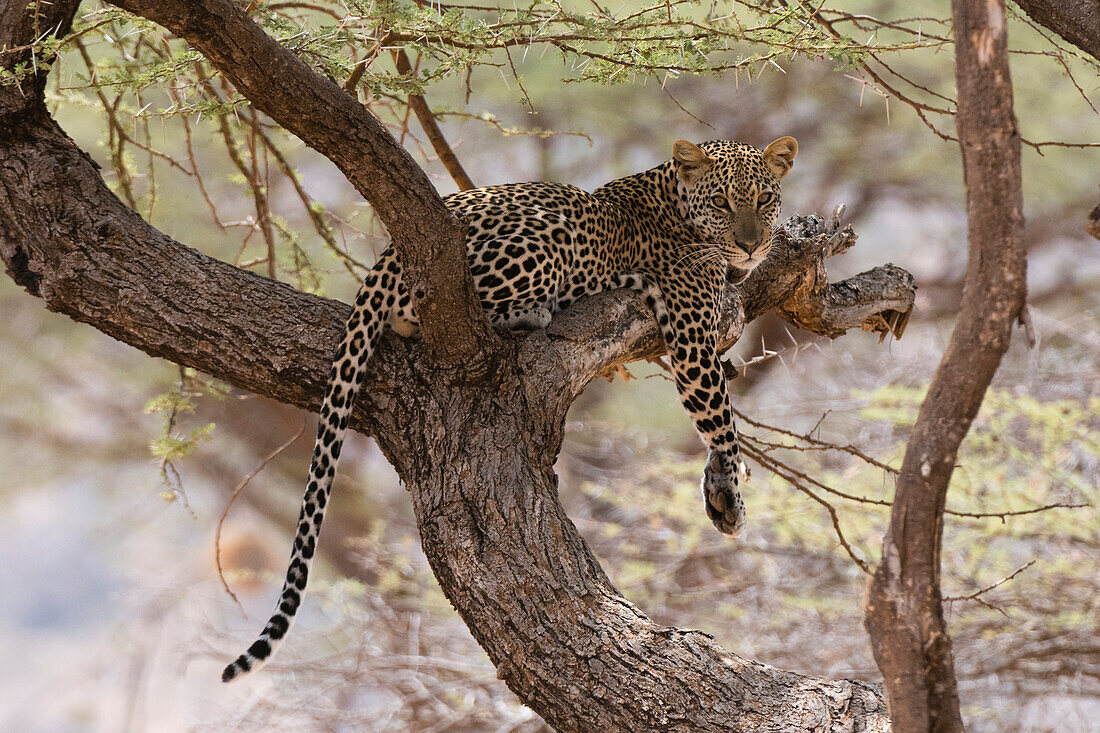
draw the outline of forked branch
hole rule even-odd
[[[208,59],[253,105],[335,163],[359,192],[370,202],[401,255],[410,292],[417,301],[424,339],[450,364],[482,361],[485,349],[495,340],[473,294],[472,281],[465,263],[465,229],[446,208],[424,172],[367,109],[337,83],[318,74],[262,30],[239,4],[226,0],[119,0],[116,5],[159,24],[181,37]]]

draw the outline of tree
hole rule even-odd
[[[957,124],[966,180],[970,254],[962,305],[956,327],[909,440],[882,557],[869,591],[866,620],[878,664],[884,673],[892,720],[899,731],[954,731],[963,729],[950,639],[943,616],[939,578],[944,506],[957,452],[1008,345],[1013,324],[1026,322],[1026,259],[1022,244],[1023,213],[1019,132],[1015,120],[1007,54],[1006,19],[1003,4],[990,4],[980,10],[964,0],[953,2],[959,106]]]
[[[1026,255],[1022,244],[1023,208],[1020,157],[1020,134],[1013,109],[1013,94],[1008,62],[1007,19],[1003,2],[978,5],[959,0],[952,2],[958,99],[957,126],[967,190],[969,260],[958,321],[912,432],[898,481],[889,531],[883,541],[883,554],[869,591],[865,618],[877,661],[885,679],[891,717],[897,731],[963,731],[951,643],[944,620],[939,575],[945,501],[957,453],[1007,348],[1014,324],[1031,328],[1026,303]],[[1097,7],[1060,8],[1031,2],[1020,4],[1028,13],[1095,56],[1100,25],[1085,21],[1099,18]]]
[[[169,28],[205,55],[254,105],[332,159],[376,209],[408,265],[425,327],[422,344],[390,339],[375,360],[370,389],[357,411],[357,426],[375,436],[410,488],[426,553],[443,588],[512,689],[550,722],[561,729],[618,728],[781,729],[792,721],[839,725],[848,717],[859,730],[885,729],[883,700],[872,686],[802,677],[737,658],[699,634],[656,626],[615,591],[555,500],[554,457],[560,448],[566,408],[593,377],[627,361],[659,353],[656,330],[638,301],[624,294],[608,294],[559,318],[548,331],[520,339],[489,331],[471,296],[459,229],[417,166],[352,96],[319,76],[267,36],[235,5],[213,1],[185,6],[137,0],[120,5]],[[155,231],[109,192],[89,162],[48,116],[42,102],[45,73],[32,73],[0,89],[0,179],[4,180],[2,254],[11,276],[48,305],[140,348],[292,404],[317,407],[331,346],[347,308],[198,255]],[[832,336],[859,325],[890,331],[912,304],[912,282],[905,272],[887,265],[830,287],[825,280],[824,258],[850,245],[854,238],[829,221],[793,221],[771,261],[727,301],[725,343],[733,343],[750,320],[774,308],[802,327]],[[7,70],[35,66],[28,46],[48,29],[66,33],[75,7],[70,3],[41,9],[41,15],[8,5],[0,23],[0,42],[21,51],[4,59]],[[698,690],[707,690],[713,704],[698,706]]]

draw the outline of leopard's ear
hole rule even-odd
[[[774,141],[767,146],[763,153],[764,160],[776,177],[780,179],[789,173],[798,150],[798,143],[793,137],[785,136]]]
[[[679,176],[686,184],[693,184],[713,164],[713,160],[706,155],[699,147],[685,140],[676,140],[673,146],[673,153],[674,165]]]

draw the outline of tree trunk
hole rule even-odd
[[[883,543],[882,558],[869,590],[865,619],[876,660],[883,673],[892,720],[898,733],[922,731],[959,731],[963,729],[950,639],[944,622],[940,586],[940,555],[946,495],[958,451],[1008,345],[1013,324],[1022,317],[1026,292],[1026,260],[1022,242],[1023,227],[1019,133],[1014,115],[1007,52],[1004,0],[953,0],[958,96],[957,124],[967,193],[969,260],[958,321],[910,437],[898,481],[889,529]]]
[[[417,342],[387,336],[373,359],[352,427],[374,435],[410,490],[424,549],[443,590],[497,666],[501,678],[533,709],[559,730],[885,731],[890,727],[880,690],[865,682],[823,679],[779,670],[727,652],[702,632],[658,626],[616,591],[558,502],[554,463],[562,442],[565,414],[572,401],[594,377],[620,363],[662,352],[655,322],[638,294],[620,292],[597,295],[560,314],[547,330],[523,336],[478,336],[476,327],[462,328],[483,358],[467,363],[429,337]],[[47,305],[151,354],[185,364],[253,392],[314,410],[319,404],[332,350],[350,307],[310,295],[205,256],[156,231],[108,191],[92,162],[49,117],[41,97],[43,75],[0,89],[0,255],[13,279]],[[830,286],[823,260],[855,243],[855,233],[813,217],[789,221],[770,257],[742,287],[727,290],[721,341],[730,346],[750,320],[773,308],[803,326],[832,336],[857,327],[888,331],[913,305],[913,284],[908,272],[888,265]],[[42,7],[39,22],[11,22],[10,3],[0,17],[0,45],[23,45],[40,35],[38,27],[65,29],[76,5],[70,0]],[[447,258],[432,260],[430,240],[405,243],[427,263],[423,277],[441,292],[463,293]],[[287,116],[302,139],[322,139],[332,119],[315,111],[307,120],[292,110]],[[261,97],[278,91],[278,74],[252,80],[249,92]],[[339,154],[352,162],[358,148],[372,133],[359,131]],[[279,53],[251,35],[252,53]],[[218,27],[199,18],[195,27]],[[181,18],[199,12],[190,5]]]

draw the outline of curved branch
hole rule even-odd
[[[65,314],[152,355],[199,369],[250,391],[303,407],[317,409],[334,343],[338,340],[350,306],[298,291],[292,287],[207,256],[180,244],[152,227],[109,192],[92,162],[41,108],[10,130],[0,125],[0,254],[10,276],[30,293],[43,299],[48,309]]]
[[[494,339],[476,298],[465,262],[465,228],[444,205],[426,175],[384,127],[380,121],[338,84],[315,73],[250,19],[239,4],[226,0],[117,0],[117,6],[155,22],[179,36],[207,58],[256,107],[331,160],[370,203],[387,228],[402,260],[409,289],[415,298],[425,340],[449,363],[480,362],[483,348]]]

